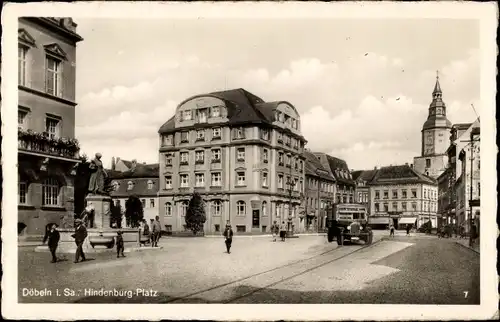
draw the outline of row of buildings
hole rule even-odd
[[[436,226],[441,215],[448,222],[462,222],[471,217],[466,211],[471,198],[462,193],[469,189],[472,176],[472,190],[479,196],[479,151],[474,156],[476,168],[468,172],[468,152],[464,138],[478,134],[478,123],[453,125],[448,121],[438,78],[434,89],[428,117],[422,129],[422,154],[410,165],[406,164],[358,171],[351,170],[345,161],[324,153],[309,151],[301,131],[301,118],[295,107],[287,101],[267,102],[242,88],[196,95],[179,104],[174,115],[159,128],[158,164],[147,164],[114,158],[109,173],[113,180],[114,190],[111,197],[124,209],[127,198],[134,195],[142,201],[146,219],[158,216],[165,231],[184,231],[186,209],[192,192],[199,192],[205,200],[207,217],[205,232],[218,234],[229,221],[238,233],[254,233],[267,232],[274,221],[285,222],[295,231],[315,231],[325,229],[326,211],[335,203],[365,203],[372,227],[400,226],[410,224],[418,226],[429,220]],[[75,88],[76,46],[82,39],[76,32],[76,24],[69,18],[20,18],[18,34],[18,64],[19,96],[18,119],[18,231],[20,235],[43,235],[46,223],[73,219],[75,169],[79,162],[79,146],[75,136]],[[449,131],[453,134],[450,142]]]

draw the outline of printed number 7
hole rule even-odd
[[[466,291],[463,292],[465,297],[466,299],[468,295],[468,291]]]

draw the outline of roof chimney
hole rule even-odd
[[[137,165],[137,161],[138,160],[134,159],[133,158],[130,171],[135,171]]]
[[[405,165],[408,166],[408,163],[406,161]]]
[[[112,170],[114,171],[116,167],[115,157],[113,156],[111,160],[111,170]]]

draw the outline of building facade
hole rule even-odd
[[[373,179],[376,173],[377,167],[373,170],[369,170],[353,171],[352,173],[353,179],[356,183],[355,196],[355,202],[365,206],[369,218],[372,210],[371,208],[371,199],[372,197],[370,193],[370,188],[369,184]]]
[[[375,228],[384,228],[391,224],[397,228],[401,228],[405,225],[412,225],[418,227],[430,220],[433,227],[437,227],[437,213],[438,191],[437,182],[433,179],[420,173],[407,164],[403,165],[383,167],[377,171],[369,183],[371,200],[369,219],[369,224]]]
[[[333,205],[335,194],[335,179],[326,168],[324,168],[318,158],[311,151],[304,151],[305,163],[305,187],[304,198],[302,204],[302,209],[304,209],[304,215],[301,219],[299,231],[319,231],[323,228],[320,224],[319,218],[325,218],[327,215],[327,208]]]
[[[19,19],[18,40],[18,90],[19,94],[18,119],[18,231],[21,237],[31,235],[42,236],[45,232],[45,226],[49,223],[57,223],[64,226],[73,220],[74,200],[74,177],[79,155],[79,146],[75,136],[75,105],[76,45],[83,40],[76,32],[76,25],[71,18],[55,18],[27,17]]]
[[[335,183],[333,187],[333,193],[334,197],[333,202],[335,204],[343,204],[354,203],[355,199],[355,190],[356,186],[349,168],[345,160],[340,159],[324,153],[319,153],[315,152],[314,154],[324,168],[328,170],[329,174],[335,179]],[[319,224],[320,230],[326,229],[327,219],[326,215],[319,218]]]
[[[435,86],[432,94],[433,98],[429,108],[428,117],[423,126],[421,140],[421,155],[414,158],[414,167],[416,171],[423,173],[435,179],[444,171],[448,163],[446,151],[450,144],[450,138],[449,134],[451,129],[451,122],[447,119],[446,112],[446,106],[442,98],[442,93],[439,81],[439,77],[437,77]]]
[[[122,220],[122,227],[129,227],[125,217],[126,203],[129,197],[134,196],[140,199],[143,207],[144,217],[148,223],[157,216],[159,216],[159,202],[158,198],[159,180],[159,164],[138,164],[136,160],[130,161],[130,169],[125,171],[116,170],[116,166],[113,170],[113,161],[112,164],[112,169],[107,171],[111,179],[114,190],[110,193],[115,206],[119,206],[123,215]],[[160,218],[160,224],[162,224],[162,229],[165,229],[161,216]]]
[[[288,222],[296,229],[299,224],[298,215],[305,181],[303,149],[306,142],[301,133],[300,116],[293,105],[285,101],[267,102],[243,89],[234,89],[225,91],[199,95],[187,99],[178,106],[174,116],[159,128],[160,188],[159,193],[160,213],[166,228],[174,232],[185,230],[185,216],[189,200],[195,191],[200,193],[205,202],[207,220],[204,227],[204,233],[220,233],[229,221],[237,234],[268,232],[274,220]]]

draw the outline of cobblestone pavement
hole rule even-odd
[[[115,259],[113,253],[87,255],[94,260],[73,265],[71,259],[53,264],[49,263],[49,254],[32,252],[26,247],[19,249],[19,302],[150,303],[325,303],[468,303],[476,299],[475,286],[479,287],[479,257],[474,253],[454,243],[422,238],[397,236],[394,240],[381,242],[367,248],[357,245],[339,247],[334,243],[328,243],[325,236],[303,236],[283,242],[272,242],[270,238],[234,238],[231,255],[225,253],[224,244],[222,238],[164,238],[160,241],[164,249],[159,251],[131,253],[125,258]],[[29,290],[51,290],[46,296],[30,296]],[[113,291],[105,296],[89,293],[102,289]],[[470,289],[469,298],[464,301],[462,289]],[[462,281],[452,285],[451,278]],[[382,238],[381,234],[375,234],[375,240]],[[433,292],[432,296],[425,296],[427,291]]]

